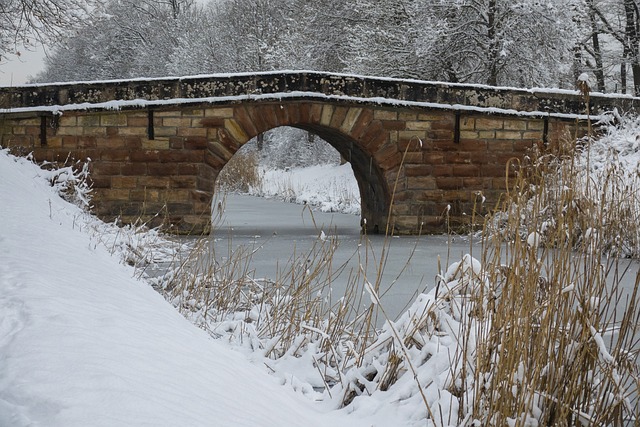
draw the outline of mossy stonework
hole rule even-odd
[[[564,138],[574,138],[585,132],[584,111],[579,96],[551,93],[547,98],[526,91],[400,81],[312,73],[262,74],[185,79],[105,82],[0,88],[0,121],[1,145],[19,153],[32,153],[37,161],[91,160],[94,212],[106,221],[119,217],[124,223],[141,219],[154,226],[161,225],[174,233],[209,233],[214,182],[219,172],[241,146],[263,132],[281,126],[293,126],[313,132],[334,146],[351,164],[360,189],[362,204],[362,225],[369,232],[409,234],[421,232],[443,232],[447,227],[468,225],[474,213],[484,213],[495,205],[508,184],[506,167],[511,159],[521,159],[533,145],[555,146]],[[601,113],[611,106],[599,100],[590,111]],[[625,98],[627,108],[635,107]]]

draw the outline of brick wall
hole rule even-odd
[[[5,114],[0,121],[2,145],[22,154],[33,152],[36,160],[61,161],[91,158],[95,213],[108,221],[118,217],[125,222],[144,221],[153,226],[162,225],[176,233],[205,233],[209,231],[214,182],[219,172],[238,149],[252,137],[275,127],[293,125],[313,132],[329,142],[352,164],[361,192],[363,217],[370,232],[384,232],[388,225],[397,233],[440,232],[446,229],[445,213],[449,213],[452,226],[468,225],[474,211],[484,213],[494,205],[505,189],[505,167],[511,158],[521,158],[532,145],[545,143],[552,147],[564,134],[575,132],[576,122],[521,116],[500,116],[461,111],[382,106],[375,104],[311,101],[288,99],[280,101],[157,107],[146,109],[67,111],[60,117]],[[391,199],[391,223],[387,224]],[[482,196],[486,199],[484,205],[477,205]]]

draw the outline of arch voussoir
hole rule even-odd
[[[332,128],[336,129],[340,129],[340,127],[344,121],[346,117],[348,110],[348,108],[343,106],[337,106],[334,111],[329,126]]]
[[[247,135],[251,137],[251,138],[256,136],[260,133],[256,127],[256,124],[253,115],[253,106],[237,105],[234,109],[234,113],[233,117],[242,127]]]

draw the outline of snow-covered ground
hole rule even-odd
[[[10,157],[4,150],[0,152],[0,426],[275,426],[371,425],[340,412],[325,413],[246,360],[244,356],[214,340],[186,320],[149,285],[135,278],[133,268],[122,264],[100,241],[103,225],[59,197],[46,181],[48,174],[27,161]]]
[[[252,188],[250,193],[261,197],[274,198],[289,202],[311,205],[324,212],[339,212],[351,214],[360,214],[360,193],[350,164],[346,163],[342,165],[320,165],[302,168],[272,169],[264,171],[259,188]]]
[[[50,182],[55,173],[41,170],[27,160],[15,158],[0,149],[0,426],[342,426],[419,426],[482,425],[484,412],[474,412],[473,402],[481,402],[492,371],[475,370],[476,345],[490,329],[491,321],[475,315],[495,290],[479,262],[468,255],[438,275],[438,288],[418,296],[413,305],[395,321],[388,320],[364,347],[353,346],[356,334],[328,341],[331,320],[305,321],[290,347],[282,347],[279,337],[258,334],[259,319],[270,309],[284,310],[288,299],[276,294],[271,308],[262,300],[245,311],[222,319],[206,316],[205,306],[187,294],[174,295],[173,305],[193,307],[186,312],[187,320],[129,265],[143,259],[169,258],[181,245],[162,240],[163,245],[130,261],[129,252],[146,245],[144,239],[163,239],[156,233],[127,231],[101,222],[60,198]],[[288,200],[322,206],[324,210],[349,211],[338,194],[347,194],[346,200],[359,193],[348,164],[266,174],[261,194],[275,197],[286,192]],[[611,134],[621,145],[605,140],[592,146],[591,167],[611,157],[625,157],[631,161],[626,167],[637,169],[638,123],[625,134]],[[604,384],[614,360],[597,330],[590,328],[604,369],[591,375]],[[531,425],[538,425],[545,401],[539,398],[527,400],[528,410],[511,415]],[[376,287],[365,278],[361,294],[374,305],[380,305]],[[585,420],[597,416],[597,412],[584,412]],[[508,377],[516,386],[522,377]],[[612,395],[617,404],[625,399]]]

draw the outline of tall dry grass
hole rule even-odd
[[[251,189],[260,187],[261,177],[259,166],[259,153],[255,151],[245,150],[241,149],[232,157],[218,175],[216,182],[216,192],[235,192],[248,193]]]
[[[386,257],[372,257],[366,235],[353,255],[359,267],[353,270],[333,263],[337,239],[323,234],[309,251],[294,253],[275,278],[257,279],[251,265],[255,248],[234,249],[231,243],[225,254],[212,254],[207,240],[164,281],[164,293],[185,315],[212,334],[258,353],[275,374],[293,363],[315,373],[304,380],[284,375],[294,388],[317,399],[327,399],[340,408],[368,398],[396,405],[408,414],[407,419],[427,420],[427,425],[500,426],[638,425],[640,374],[638,361],[640,312],[637,275],[629,261],[619,257],[637,255],[638,217],[638,190],[615,167],[607,169],[601,181],[577,167],[573,155],[532,154],[527,163],[521,165],[499,210],[487,221],[476,245],[470,245],[470,253],[441,271],[433,289],[417,297],[408,310],[395,320],[386,315],[379,293]],[[331,284],[338,279],[349,281],[346,295],[334,295]]]
[[[473,374],[473,386],[465,404],[473,418],[494,425],[632,425],[638,422],[638,366],[640,307],[638,297],[638,277],[619,256],[623,252],[622,241],[633,242],[638,230],[637,191],[620,184],[625,181],[611,168],[598,184],[576,167],[573,157],[561,159],[547,154],[532,157],[530,166],[522,169],[511,192],[496,217],[499,221],[489,222],[483,238],[483,271],[491,286],[478,296],[483,308],[473,315],[482,320],[467,332],[477,343],[474,364],[469,367]],[[637,217],[630,222],[630,215]]]

